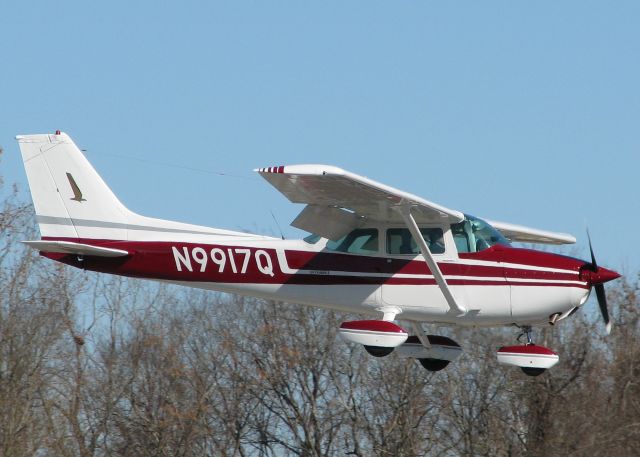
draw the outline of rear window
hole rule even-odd
[[[356,229],[337,241],[328,241],[326,245],[326,249],[331,251],[351,253],[362,254],[370,254],[377,253],[379,249],[378,244],[378,229]]]

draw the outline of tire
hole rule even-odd
[[[387,356],[393,352],[394,348],[395,347],[388,347],[370,346],[364,345],[365,350],[371,355],[375,357],[383,357]]]
[[[538,376],[544,373],[547,369],[543,368],[523,367],[521,367],[521,369],[526,375],[534,377]]]
[[[450,362],[446,360],[439,359],[425,358],[421,358],[423,359],[418,359],[420,363],[425,369],[429,371],[434,372],[440,371],[447,367]]]

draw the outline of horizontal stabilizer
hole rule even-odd
[[[129,251],[118,249],[108,248],[79,243],[63,241],[53,241],[40,240],[36,241],[23,241],[23,243],[39,251],[70,254],[83,255],[87,255],[103,257],[120,257],[129,255]]]

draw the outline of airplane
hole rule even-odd
[[[575,243],[574,236],[505,223],[487,221],[435,203],[334,166],[312,164],[265,167],[254,170],[292,202],[306,205],[290,225],[311,233],[305,239],[291,240],[151,218],[136,214],[122,204],[67,134],[56,130],[54,134],[17,135],[42,239],[24,242],[47,258],[82,269],[311,306],[364,315],[366,319],[343,322],[337,332],[347,341],[360,344],[374,357],[384,357],[395,351],[401,357],[417,359],[425,369],[433,372],[442,370],[462,354],[462,347],[449,337],[426,334],[423,323],[477,328],[507,326],[515,328],[526,341],[497,349],[498,363],[519,367],[529,376],[540,375],[559,361],[557,353],[532,341],[532,327],[553,325],[570,316],[584,304],[594,288],[608,333],[611,327],[603,284],[621,276],[597,264],[589,238],[590,262],[544,251],[514,247],[512,241],[555,245]]]

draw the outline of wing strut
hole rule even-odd
[[[402,206],[400,212],[407,226],[418,246],[424,259],[434,277],[435,280],[443,294],[451,310],[456,312],[460,315],[466,314],[467,309],[456,301],[450,289],[429,248],[424,240],[415,220],[412,215],[410,206]]]

